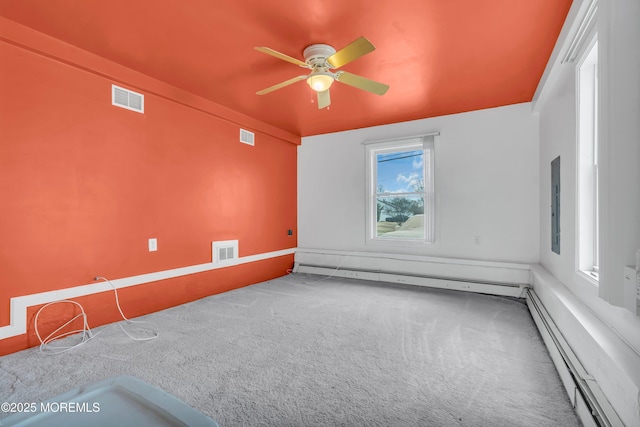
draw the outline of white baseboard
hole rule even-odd
[[[405,255],[365,252],[349,252],[298,248],[296,252],[294,272],[327,275],[339,277],[354,278],[393,283],[399,283],[497,295],[524,297],[524,290],[530,283],[530,266],[523,264],[440,258],[410,255]]]
[[[539,299],[541,305],[548,313],[565,341],[583,367],[588,384],[593,384],[602,391],[613,408],[604,410],[614,413],[606,415],[613,420],[619,418],[621,424],[608,424],[615,425],[640,426],[640,355],[614,330],[603,321],[562,283],[542,266],[537,264],[531,266],[532,278],[532,288]]]
[[[624,426],[593,378],[589,376],[553,321],[537,296],[534,290],[528,289],[526,299],[527,305],[534,321],[541,335],[572,404],[584,427],[614,426],[620,427]]]
[[[0,340],[27,333],[27,308],[33,306],[44,304],[51,302],[94,294],[111,290],[112,286],[103,281],[74,287],[11,298],[10,303],[10,325],[0,327]],[[237,258],[233,264],[217,264],[213,262],[167,270],[112,280],[110,282],[118,289],[203,272],[273,258],[294,254],[295,248],[276,251]]]
[[[294,268],[294,272],[301,273],[316,274],[335,277],[353,278],[390,283],[395,283],[455,290],[495,295],[516,297],[523,298],[527,284],[511,284],[477,283],[477,282],[457,280],[449,278],[438,278],[412,275],[375,272],[347,269],[341,268],[337,270],[334,268],[303,265],[296,263]]]

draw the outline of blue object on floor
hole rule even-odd
[[[142,427],[150,426],[157,427],[191,426],[198,427],[219,427],[216,422],[173,396],[132,376],[118,376],[81,387],[55,397],[44,402],[28,403],[28,407],[15,405],[17,409],[30,411],[17,413],[0,420],[0,426],[28,427],[45,426],[59,426],[72,427],[79,426],[102,427],[125,427],[129,426]]]

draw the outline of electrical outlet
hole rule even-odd
[[[157,239],[155,238],[150,238],[148,241],[148,248],[149,252],[157,251]]]
[[[481,236],[473,236],[473,239],[474,245],[480,245],[481,243]]]

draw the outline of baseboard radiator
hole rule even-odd
[[[412,273],[376,270],[348,267],[349,268],[330,266],[312,265],[300,263],[295,263],[293,271],[297,273],[317,274],[332,277],[352,278],[391,283],[395,283],[455,290],[520,298],[524,298],[526,290],[530,285],[524,283],[518,283],[471,279]]]
[[[625,427],[623,423],[593,377],[589,375],[561,333],[533,289],[527,288],[526,293],[527,305],[549,351],[571,400],[584,426],[611,427]]]

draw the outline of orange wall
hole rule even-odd
[[[9,298],[87,284],[98,274],[112,279],[211,262],[211,241],[239,239],[240,257],[296,247],[296,139],[264,124],[228,112],[216,105],[61,44],[38,33],[15,27],[12,35],[0,34],[0,227],[0,326],[9,325]],[[284,274],[294,257],[290,256],[135,287],[121,291],[122,306],[141,314]],[[111,106],[111,83],[145,93],[145,115]],[[118,320],[115,310],[105,317],[104,307],[113,305],[111,292],[85,297],[90,325]],[[0,341],[0,354],[38,344],[28,334]],[[238,142],[240,125],[257,133],[255,148]],[[158,252],[147,251],[147,238],[158,238]],[[287,236],[287,229],[294,229],[294,237]]]

